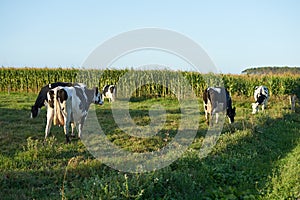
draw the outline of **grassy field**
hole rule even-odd
[[[290,113],[287,97],[271,97],[269,107],[264,113],[251,114],[250,98],[234,96],[232,101],[237,108],[236,122],[231,126],[226,122],[221,135],[214,149],[207,157],[200,159],[199,154],[203,139],[207,130],[201,100],[199,108],[201,115],[197,135],[190,147],[180,158],[167,167],[156,171],[145,173],[125,173],[110,168],[93,157],[79,139],[73,139],[70,145],[64,143],[65,138],[61,127],[53,127],[47,142],[43,145],[46,111],[44,107],[37,119],[30,119],[30,106],[35,102],[36,94],[30,93],[12,93],[8,94],[1,92],[0,98],[0,199],[295,199],[300,198],[300,122],[299,113]],[[167,144],[175,135],[179,124],[180,109],[177,101],[173,99],[154,98],[156,99],[132,99],[130,106],[130,115],[138,125],[146,125],[150,123],[148,112],[149,107],[154,103],[160,103],[166,110],[167,115],[165,127],[156,135],[150,138],[139,139],[120,131],[113,120],[110,104],[106,103],[96,111],[99,121],[110,141],[129,151],[138,152],[156,151]]]

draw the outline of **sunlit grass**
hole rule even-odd
[[[207,157],[200,159],[199,154],[207,129],[203,113],[203,108],[201,99],[199,107],[200,114],[197,135],[187,151],[177,160],[170,165],[157,171],[139,174],[124,173],[111,168],[93,157],[79,139],[73,139],[71,143],[66,145],[62,127],[53,127],[47,142],[43,144],[46,112],[44,107],[38,119],[29,119],[30,107],[34,102],[36,94],[0,93],[0,100],[0,150],[0,191],[1,199],[59,199],[63,197],[67,199],[201,199],[300,199],[299,188],[300,161],[299,157],[300,153],[299,114],[290,112],[285,97],[272,97],[268,109],[255,115],[251,114],[251,99],[240,96],[233,96],[233,102],[237,109],[236,123],[230,125],[226,119],[223,130],[216,145]],[[111,110],[111,104],[106,102],[103,106],[96,109],[99,122],[109,140],[125,150],[139,153],[156,151],[168,144],[176,134],[180,121],[180,109],[177,99],[152,98],[140,100],[136,99],[130,103],[130,114],[134,122],[142,128],[151,123],[149,112],[153,104],[161,104],[166,111],[166,120],[162,130],[150,138],[137,138],[121,130],[115,122]]]

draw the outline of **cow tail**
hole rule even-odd
[[[57,115],[58,109],[57,111],[58,107],[58,103],[55,97],[54,98],[54,113],[53,124],[55,125],[59,124],[58,117],[57,119]]]
[[[207,96],[207,100],[206,105],[207,103],[209,102],[207,101],[211,99],[210,95],[209,88],[207,88],[207,93],[206,91]]]
[[[64,118],[62,112],[61,106],[60,104],[60,100],[56,98],[54,98],[54,118],[53,122],[54,120],[54,125],[62,125],[63,127],[64,123]]]

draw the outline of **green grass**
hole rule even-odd
[[[45,107],[36,119],[29,119],[30,113],[30,106],[35,102],[36,94],[30,93],[0,93],[0,193],[1,199],[143,199],[295,199],[300,198],[300,130],[299,113],[291,113],[288,108],[287,99],[283,97],[271,97],[269,108],[263,113],[251,114],[251,98],[239,97],[233,97],[234,104],[237,108],[236,122],[230,126],[226,121],[221,135],[216,145],[207,157],[200,159],[199,153],[207,128],[204,118],[201,100],[199,107],[201,115],[197,135],[190,147],[180,158],[167,167],[152,172],[136,174],[120,172],[109,167],[99,161],[92,156],[80,140],[75,139],[69,144],[64,143],[65,138],[61,127],[52,127],[50,136],[45,144],[43,143],[46,114]],[[178,103],[175,99],[152,98],[154,99],[132,99],[130,106],[130,115],[137,124],[144,126],[150,124],[149,109],[155,102],[160,104],[166,109],[166,123],[158,134],[150,138],[136,138],[121,130],[114,122],[109,102],[96,110],[99,121],[108,139],[117,145],[130,151],[139,152],[156,151],[166,145],[175,135],[179,125],[180,111]]]

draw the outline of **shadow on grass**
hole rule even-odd
[[[165,180],[174,180],[171,182],[161,182],[161,186],[155,185],[153,190],[158,191],[155,195],[148,193],[149,197],[145,194],[145,198],[163,198],[165,193],[169,193],[171,198],[205,199],[208,198],[214,199],[219,198],[244,198],[257,199],[266,191],[267,183],[273,174],[279,160],[287,156],[295,147],[298,143],[300,137],[299,132],[300,127],[299,122],[299,115],[294,113],[286,113],[282,117],[274,118],[269,117],[261,113],[260,115],[248,117],[253,121],[242,120],[238,120],[233,127],[226,123],[223,131],[217,144],[212,152],[205,158],[200,160],[198,156],[193,156],[187,155],[171,164],[169,168],[163,169],[154,173],[153,179],[158,178]],[[206,131],[202,125],[198,132],[196,139],[201,142],[201,138],[205,135]],[[202,145],[193,144],[191,148],[198,152]],[[147,190],[147,185],[144,189]],[[162,185],[166,188],[161,187]]]
[[[20,109],[0,108],[0,127],[1,125],[0,134],[0,143],[1,153],[9,155],[14,155],[16,151],[22,150],[22,148],[26,143],[26,138],[30,137],[38,139],[42,138],[44,134],[45,125],[42,125],[45,119],[45,114],[43,110],[39,117],[35,119],[30,119],[30,110],[24,109]],[[44,114],[44,119],[43,117]]]
[[[269,178],[276,170],[278,161],[286,157],[299,143],[300,134],[298,130],[300,130],[299,115],[289,113],[280,118],[273,119],[263,115],[257,119],[258,124],[249,128],[249,124],[241,126],[241,130],[235,130],[234,133],[228,133],[222,134],[213,152],[207,157],[201,161],[196,158],[188,162],[192,165],[193,162],[201,164],[198,169],[206,173],[199,175],[207,178],[198,186],[202,189],[197,195],[200,199],[204,196],[211,198],[251,198],[256,199],[265,192]]]

